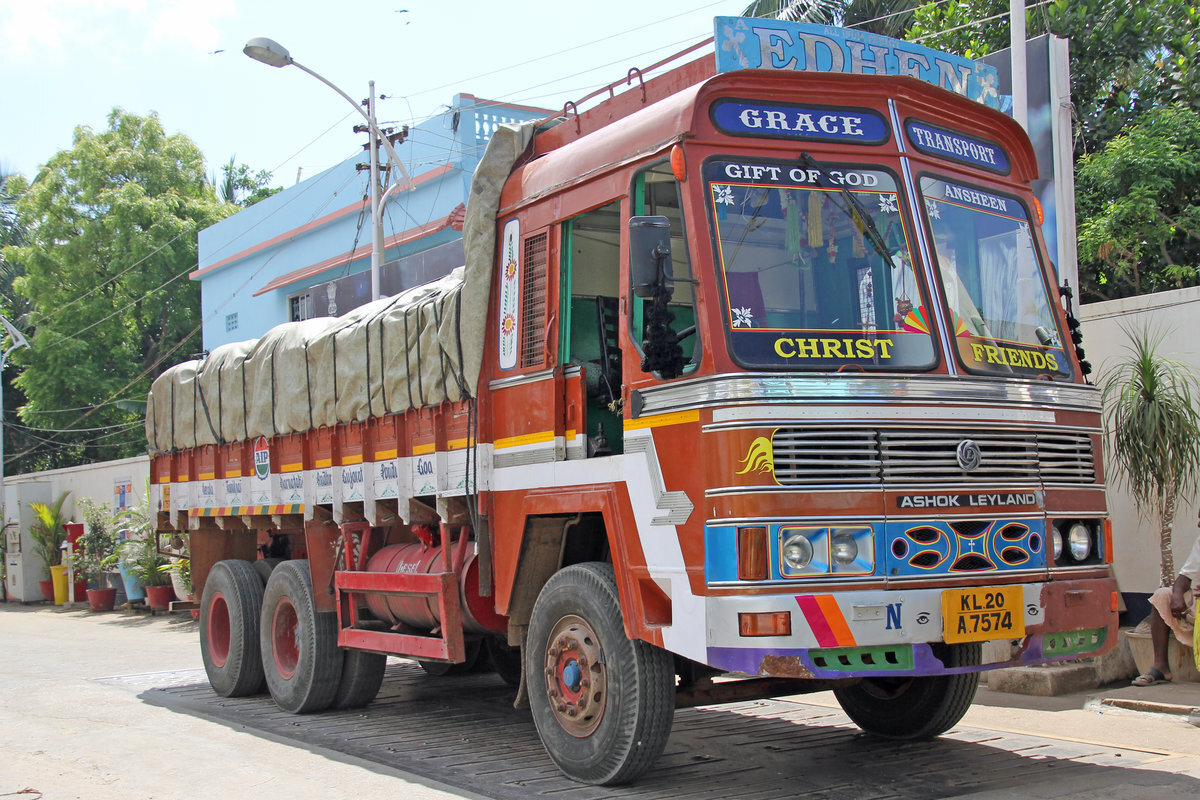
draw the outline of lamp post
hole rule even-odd
[[[275,67],[294,66],[323,83],[352,105],[367,123],[370,140],[370,165],[369,202],[371,207],[373,232],[370,274],[372,302],[380,298],[379,276],[384,254],[383,221],[383,207],[392,191],[403,186],[411,188],[411,180],[389,139],[379,129],[375,115],[375,100],[374,81],[369,81],[370,91],[366,110],[338,87],[314,71],[294,60],[286,48],[269,38],[257,37],[248,41],[243,49],[244,54],[257,61]],[[379,143],[384,146],[392,162],[396,164],[403,178],[403,183],[394,183],[384,192],[380,193],[378,151]]]
[[[28,342],[21,332],[0,314],[0,324],[11,339],[11,345],[6,349],[0,349],[0,377],[7,363],[9,354],[18,349],[29,346]],[[4,493],[3,489],[4,479],[3,423],[3,387],[0,383],[0,507],[3,507],[4,499]]]

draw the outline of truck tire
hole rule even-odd
[[[971,704],[978,684],[978,672],[970,672],[940,676],[882,678],[866,678],[854,686],[834,690],[834,694],[847,715],[865,732],[884,738],[903,740],[931,739],[949,730],[961,719]],[[935,645],[935,652],[947,667],[977,666],[981,659],[981,645],[974,644]]]
[[[264,592],[260,629],[262,659],[268,688],[278,708],[291,713],[307,713],[327,709],[336,697],[340,683],[344,655],[337,645],[337,619],[333,612],[317,613],[315,609],[308,560],[292,560],[280,564],[272,572]]]
[[[464,645],[465,657],[463,662],[457,663],[450,663],[438,661],[418,660],[417,662],[428,675],[436,677],[464,675],[469,674],[477,669],[482,658],[482,646],[480,640],[465,640]]]
[[[263,585],[265,586],[273,569],[283,560],[276,558],[261,558],[254,561],[252,565],[256,573],[260,578]]]
[[[612,565],[597,563],[584,563],[567,567],[554,575],[541,590],[534,606],[525,648],[525,671],[534,721],[547,753],[564,774],[577,781],[601,786],[631,782],[651,767],[664,750],[673,724],[675,692],[673,661],[669,654],[642,641],[629,640],[625,634]]]
[[[359,650],[346,650],[342,667],[342,671],[337,693],[331,707],[340,710],[361,708],[367,706],[377,696],[383,681],[387,657],[383,654]]]
[[[519,687],[521,678],[522,662],[520,648],[510,646],[504,641],[495,637],[488,637],[485,641],[485,647],[491,667],[505,683],[514,688]]]
[[[207,578],[202,596],[199,622],[202,660],[211,686],[218,695],[226,697],[247,696],[261,692],[265,681],[260,650],[260,617],[264,587],[249,562],[240,560],[223,560],[214,565]]]

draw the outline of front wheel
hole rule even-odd
[[[282,562],[273,570],[265,588],[260,625],[260,639],[264,669],[269,690],[279,709],[293,713],[307,713],[328,708],[334,701],[339,689],[344,655],[337,645],[337,623],[336,614],[316,612],[308,563],[305,559]]]
[[[675,688],[673,662],[669,653],[641,641],[631,641],[625,634],[612,565],[585,562],[556,572],[542,589],[534,606],[525,649],[525,668],[534,720],[546,752],[565,775],[580,782],[609,786],[632,781],[652,766],[664,749],[673,724]]]
[[[844,712],[865,732],[885,738],[904,740],[919,740],[933,738],[949,730],[961,719],[971,705],[978,683],[978,671],[956,674],[924,677],[866,678],[854,686],[833,690]],[[977,666],[981,661],[981,645],[975,644],[935,645],[935,652],[947,667]]]

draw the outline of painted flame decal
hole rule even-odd
[[[735,474],[741,475],[753,472],[774,474],[773,448],[770,439],[766,437],[757,437],[750,445],[746,458],[741,461],[743,468]]]

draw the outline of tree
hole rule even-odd
[[[215,179],[213,181],[222,202],[244,208],[281,191],[282,187],[269,187],[272,176],[269,171],[263,169],[254,174],[249,166],[236,163],[236,155],[230,157],[229,161],[221,166],[222,176],[219,181]]]
[[[1190,0],[1147,0],[1133,4],[1120,0],[1056,0],[1026,11],[1028,36],[1050,33],[1069,39],[1072,99],[1076,112],[1076,155],[1096,151],[1144,112],[1166,104],[1182,102],[1197,106],[1200,101],[1200,80],[1196,76],[1198,11]],[[975,58],[1009,46],[1008,0],[952,0],[944,3],[922,5],[915,13],[915,21],[907,37],[922,44]]]
[[[29,326],[31,347],[13,354],[25,367],[16,382],[29,399],[20,416],[30,424],[53,429],[90,429],[85,433],[56,433],[46,437],[55,448],[44,452],[44,466],[121,457],[145,451],[138,432],[140,416],[115,406],[114,401],[144,397],[151,379],[164,367],[199,350],[199,288],[187,275],[196,268],[197,233],[237,209],[220,204],[205,177],[203,157],[195,144],[182,134],[167,135],[155,113],[143,118],[116,108],[109,116],[107,129],[97,133],[87,127],[76,128],[73,147],[54,155],[16,204],[29,237],[25,245],[6,248],[4,256],[25,271],[14,287],[33,305]],[[55,410],[81,408],[82,412],[68,423]]]
[[[1101,376],[1106,434],[1112,463],[1132,495],[1139,510],[1152,515],[1159,527],[1161,586],[1171,586],[1175,573],[1172,546],[1173,521],[1178,502],[1194,495],[1200,475],[1200,415],[1193,401],[1200,397],[1200,384],[1188,365],[1163,357],[1159,352],[1163,337],[1144,329],[1139,332],[1125,331],[1130,339],[1129,356]]]
[[[14,291],[14,283],[23,273],[22,268],[4,257],[4,247],[23,245],[26,241],[25,227],[17,209],[17,201],[26,191],[27,183],[21,175],[8,172],[0,165],[0,313],[20,330],[24,330],[31,307],[27,300]],[[3,393],[3,406],[6,423],[3,428],[6,474],[12,474],[26,470],[32,462],[26,457],[11,455],[29,452],[38,442],[30,433],[12,424],[16,410],[24,404],[26,398],[14,384],[14,380],[19,371],[19,365],[8,364],[0,377],[0,389]],[[6,338],[0,338],[0,347],[10,346]]]
[[[1152,110],[1111,141],[1100,152],[1082,157],[1077,164],[1076,195],[1079,218],[1080,278],[1084,296],[1105,300],[1198,284],[1200,276],[1200,113],[1184,106]]]
[[[742,12],[744,16],[767,17],[791,21],[847,27],[894,38],[903,38],[914,20],[913,10],[920,5],[920,0],[757,0]]]

